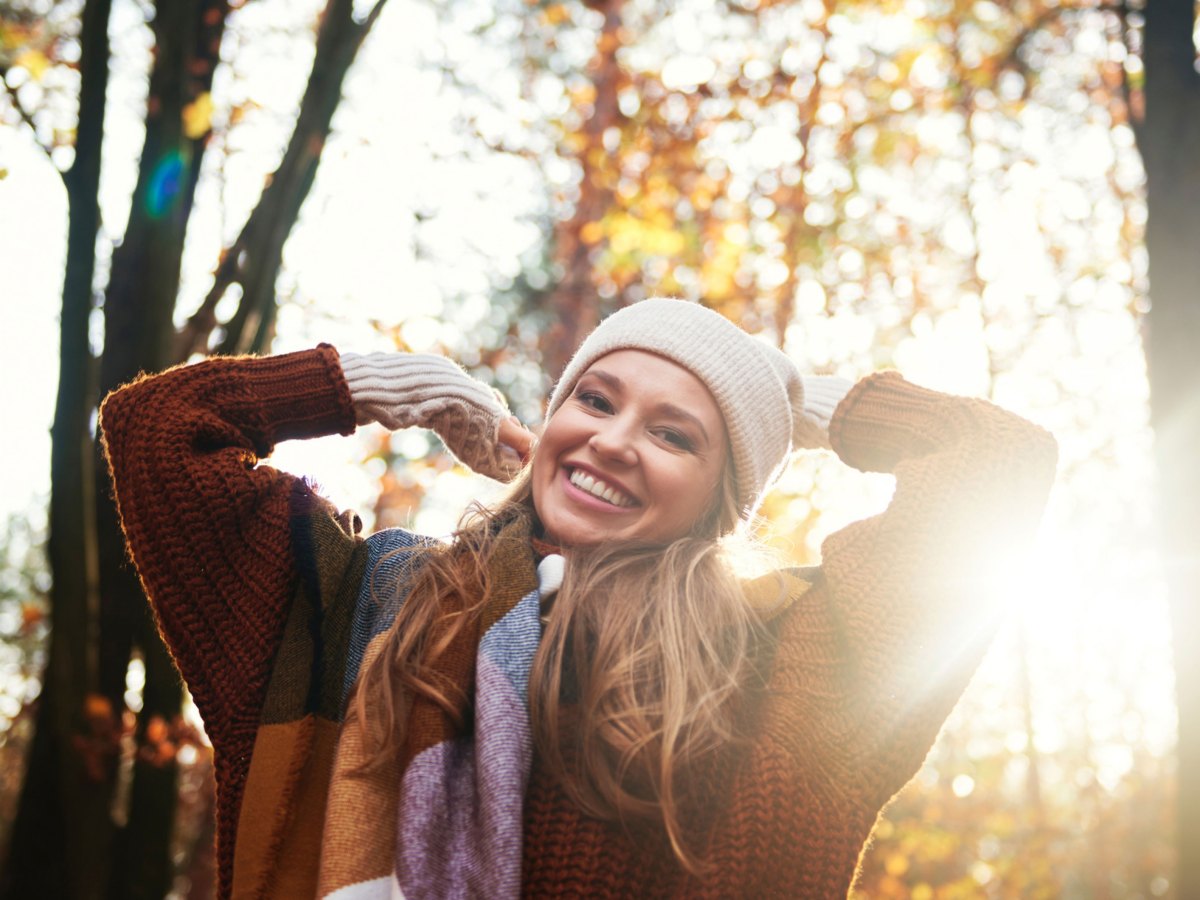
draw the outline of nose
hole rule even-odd
[[[595,429],[589,439],[588,444],[598,457],[625,465],[633,465],[637,460],[634,429],[636,424],[620,415],[598,420]]]

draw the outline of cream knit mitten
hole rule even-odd
[[[502,397],[487,385],[469,375],[450,359],[436,355],[377,352],[368,354],[342,353],[339,359],[349,387],[358,425],[377,422],[392,430],[414,426],[428,428],[436,432],[454,456],[476,472],[498,480],[509,481],[520,470],[521,462],[516,453],[497,441],[500,422],[510,415]]]
[[[793,425],[793,444],[796,449],[830,448],[828,429],[835,409],[853,385],[849,380],[836,376],[800,375],[803,388],[803,399],[802,408]]]

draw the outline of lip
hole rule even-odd
[[[642,507],[642,502],[638,496],[619,480],[588,465],[566,462],[560,468],[560,475],[566,492],[578,502],[585,503],[591,508],[613,513],[626,513]],[[581,471],[619,491],[634,502],[631,506],[618,507],[588,492],[582,490],[570,482],[570,473],[575,470]]]

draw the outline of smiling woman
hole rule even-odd
[[[594,545],[606,541],[665,544],[691,533],[713,512],[719,496],[717,489],[727,457],[727,438],[720,410],[704,383],[682,366],[643,350],[618,350],[603,357],[585,371],[569,398],[560,405],[547,423],[532,467],[533,500],[547,539],[567,547]]]
[[[850,384],[801,374],[785,355],[696,303],[650,299],[615,313],[584,341],[554,389],[541,442],[511,418],[494,392],[442,357],[339,353],[330,347],[270,358],[215,359],[140,380],[106,399],[101,422],[129,549],[217,750],[221,894],[360,897],[533,896],[845,897],[879,809],[916,771],[990,639],[998,601],[978,583],[990,541],[1007,545],[1033,527],[1054,473],[1055,443],[1044,431],[986,402],[933,393],[886,372]],[[505,502],[469,513],[448,545],[390,528],[363,540],[355,516],[338,513],[305,482],[257,463],[280,440],[351,431],[365,422],[432,428],[473,470],[515,482]],[[774,571],[748,582],[735,575],[722,539],[747,523],[793,451],[830,448],[852,467],[894,474],[897,486],[888,511],[829,537],[818,569]]]

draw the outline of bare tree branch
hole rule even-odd
[[[789,192],[787,225],[783,238],[788,276],[778,290],[774,315],[775,341],[782,350],[788,326],[794,317],[799,265],[798,255],[811,228],[803,219],[809,201],[808,184],[812,163],[810,145],[822,93],[821,73],[829,62],[830,20],[833,10],[833,2],[826,0],[824,16],[813,31],[821,40],[820,56],[814,68],[812,85],[800,111],[800,125],[797,135],[801,150],[798,179]]]
[[[378,0],[361,22],[354,22],[352,0],[330,0],[319,21],[316,58],[293,133],[281,163],[269,179],[262,196],[231,247],[225,253],[214,275],[214,282],[199,309],[190,318],[178,335],[176,356],[179,360],[204,349],[217,325],[216,306],[234,283],[243,287],[243,295],[233,316],[226,322],[220,352],[245,352],[264,348],[273,327],[276,303],[274,285],[282,260],[282,249],[313,183],[324,143],[330,132],[333,113],[341,97],[343,81],[362,44],[388,1]]]
[[[19,98],[18,91],[7,82],[8,67],[0,67],[0,82],[3,82],[11,105],[18,114],[20,118],[29,128],[33,133],[35,142],[43,151],[49,160],[51,157],[51,149],[42,143],[37,135],[37,125],[31,113],[25,109]]]
[[[1023,28],[1007,51],[1000,58],[1000,68],[1021,66],[1019,56],[1029,39],[1035,35],[1051,22],[1066,15],[1093,12],[1109,12],[1117,14],[1123,21],[1130,11],[1127,2],[1079,5],[1067,5],[1050,7],[1045,9]]]
[[[238,283],[241,277],[238,261],[247,241],[249,227],[244,227],[232,245],[223,252],[214,276],[214,282],[201,305],[189,318],[178,334],[175,355],[178,361],[186,361],[192,354],[204,351],[211,334],[218,324],[216,307],[231,285]]]
[[[364,35],[370,31],[386,4],[388,0],[379,0],[372,9],[362,24]]]
[[[1135,102],[1133,89],[1130,80],[1128,70],[1123,67],[1120,87],[1128,123],[1135,136],[1135,140],[1140,146],[1143,130],[1144,108],[1140,108]],[[1123,5],[1121,10],[1117,12],[1115,17],[1120,31],[1120,37],[1127,53],[1132,54],[1133,50],[1131,38],[1132,28],[1130,24],[1128,14],[1129,10],[1127,6]]]

